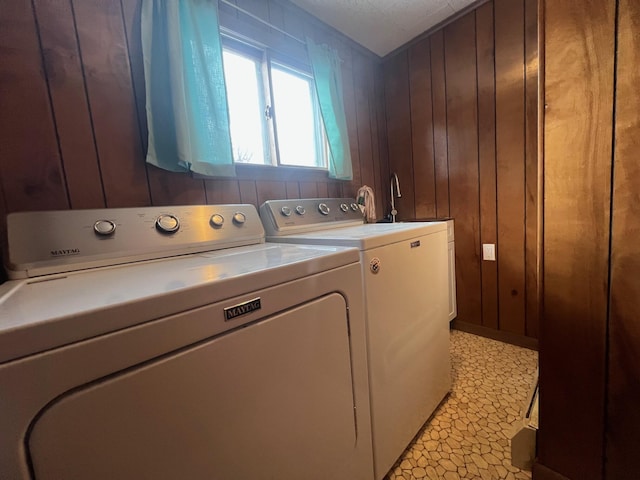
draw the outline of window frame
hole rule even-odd
[[[233,34],[229,32],[221,32],[222,48],[254,59],[260,63],[260,74],[263,90],[261,98],[262,119],[264,127],[263,139],[268,147],[268,163],[263,164],[234,162],[236,169],[265,172],[268,170],[287,171],[287,177],[295,177],[295,172],[305,171],[316,177],[316,173],[321,174],[322,179],[328,178],[329,168],[329,148],[319,104],[316,93],[311,66],[307,63],[279,53],[267,46]],[[309,81],[310,86],[315,128],[314,136],[316,152],[324,163],[324,166],[292,165],[280,163],[280,154],[277,121],[277,112],[274,107],[274,101],[272,69],[274,65],[284,71],[288,71]],[[265,118],[267,106],[271,109],[270,118]]]
[[[222,36],[223,42],[222,41],[223,53],[226,50],[238,55],[243,56],[256,62],[259,86],[265,89],[265,82],[264,77],[266,73],[264,68],[265,60],[265,52],[261,49],[235,39],[231,37]],[[236,162],[234,152],[234,166],[243,165],[266,166],[274,166],[274,159],[277,159],[270,130],[270,122],[266,122],[261,118],[262,126],[263,154],[267,163],[260,163]],[[266,91],[259,96],[261,116],[264,116],[267,105]]]

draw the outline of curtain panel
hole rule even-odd
[[[353,180],[353,175],[344,102],[341,61],[336,50],[331,48],[327,45],[317,45],[311,38],[306,37],[307,50],[312,67],[315,85],[330,152],[329,159],[329,177],[342,180]]]
[[[189,171],[196,175],[222,177],[235,176],[230,137],[229,120],[218,19],[217,0],[144,0],[142,8],[142,23],[141,28],[146,94],[146,110],[149,135],[147,162],[163,169],[173,171]]]

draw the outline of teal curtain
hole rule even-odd
[[[235,176],[231,145],[229,123],[218,20],[217,0],[144,0],[142,8],[142,39],[146,94],[146,107],[149,135],[147,162],[169,171],[190,171],[197,175],[210,176]]]
[[[351,160],[342,86],[341,62],[336,50],[326,45],[318,45],[307,36],[306,41],[309,58],[311,62],[318,99],[330,150],[329,161],[329,177],[348,181],[353,179]]]

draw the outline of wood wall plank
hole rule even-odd
[[[237,10],[233,12],[237,19],[237,23],[233,24],[233,30],[236,30],[241,27],[243,32],[247,37],[257,40],[265,45],[271,43],[269,42],[272,32],[267,26],[251,17]],[[263,19],[268,20],[269,16],[268,2],[263,0],[235,0],[234,2],[240,8]]]
[[[620,0],[618,18],[617,68],[615,102],[615,137],[612,223],[608,382],[606,425],[605,479],[631,479],[637,475],[637,454],[640,450],[640,342],[640,247],[640,169],[638,154],[640,150],[640,71],[638,67],[640,61],[640,4],[633,0]]]
[[[538,170],[538,72],[539,68],[538,59],[538,0],[525,0],[525,172],[525,323],[526,335],[537,338],[539,327],[539,301],[538,280],[539,276],[538,267]]]
[[[344,196],[342,192],[342,188],[341,187],[342,183],[334,182],[330,182],[327,184],[328,196],[328,197],[333,198],[340,198]]]
[[[284,6],[274,1],[267,1],[268,9],[268,22],[286,32],[285,17],[285,10]],[[285,35],[275,30],[272,30],[271,41],[272,41],[271,46],[278,51],[283,51],[290,52],[292,44],[297,43],[290,41],[292,40]],[[294,46],[299,52],[304,47],[300,44]]]
[[[203,180],[191,178],[188,174],[175,172],[168,172],[155,167],[149,164],[147,167],[151,197],[154,205],[182,205],[203,204],[207,203],[207,199]]]
[[[132,75],[132,83],[136,105],[136,108],[142,147],[144,152],[146,152],[148,143],[148,136],[146,110],[146,99],[143,56],[141,37],[141,18],[142,0],[121,0],[124,20],[125,30],[127,37],[128,54]]]
[[[478,144],[477,89],[475,35],[475,14],[471,12],[448,26],[444,30],[446,77],[448,162],[449,166],[449,191],[450,213],[455,220],[456,274],[458,320],[475,324],[482,324],[482,311],[480,253]]]
[[[267,20],[269,19],[269,2],[262,0],[234,0],[237,6],[260,18]],[[246,15],[246,21],[254,25],[255,29],[269,30],[269,27]],[[239,16],[245,16],[244,14],[238,13]]]
[[[0,83],[2,87],[0,98],[0,143],[2,150],[0,157],[0,178],[8,212],[23,210],[64,209],[69,208],[65,178],[61,163],[47,85],[43,70],[42,57],[35,20],[30,2],[22,1],[4,2],[0,10]]]
[[[279,28],[284,30],[285,26],[284,17],[284,7],[278,3],[273,1],[268,2],[268,19],[269,23]],[[286,37],[283,33],[282,35],[281,33],[283,41],[285,41]]]
[[[357,134],[359,155],[360,173],[360,182],[355,189],[365,185],[375,188],[373,148],[373,141],[370,118],[371,111],[370,102],[376,98],[373,95],[373,80],[370,73],[369,64],[370,60],[360,53],[354,52],[352,57],[353,59],[353,70],[355,90],[355,107],[357,123]]]
[[[318,195],[317,183],[313,182],[299,182],[300,194],[300,198],[318,198],[319,194]]]
[[[282,199],[286,198],[286,191],[285,182],[275,181],[256,181],[257,199],[257,205],[258,207],[267,200],[273,200]]]
[[[328,184],[325,182],[317,182],[316,186],[317,184],[318,197],[322,198],[326,198],[329,196],[328,191]]]
[[[149,183],[149,189],[153,205],[172,205],[201,204],[206,203],[206,190],[204,180],[197,178],[193,178],[187,173],[168,172],[157,168],[151,165],[146,166]]]
[[[390,203],[386,193],[390,180],[389,155],[388,139],[386,117],[386,107],[384,99],[386,89],[384,83],[384,75],[383,64],[376,67],[374,74],[374,83],[375,97],[379,99],[376,106],[375,116],[378,129],[377,141],[379,156],[378,168],[380,177],[380,188],[376,192],[376,202],[377,216],[381,218],[385,217],[390,211]]]
[[[602,478],[605,399],[605,363],[609,260],[609,222],[611,173],[615,18],[615,1],[577,2],[569,0],[549,0],[544,3],[545,59],[544,183],[544,308],[540,334],[540,429],[538,433],[538,457],[541,464],[567,477],[586,480]]]
[[[441,218],[450,216],[449,203],[449,183],[447,125],[447,105],[444,50],[444,38],[442,30],[438,30],[430,37],[431,49],[431,58],[433,121],[434,130],[433,135],[435,163],[436,205],[436,215]]]
[[[7,213],[8,213],[6,205],[4,192],[3,191],[2,184],[0,181],[0,254],[2,254],[2,258],[7,258],[7,239],[6,230],[7,232],[6,217]],[[3,282],[7,280],[7,276],[5,270],[0,268],[0,282]]]
[[[82,66],[80,60],[74,20],[70,2],[66,0],[34,0],[34,9],[37,18],[44,59],[44,64],[55,120],[60,151],[64,167],[71,208],[100,208],[105,206],[105,202],[87,99]]]
[[[534,462],[532,469],[532,478],[535,478],[537,480],[567,480],[567,477],[543,465],[538,462]]]
[[[380,128],[378,117],[378,110],[384,102],[382,101],[383,95],[379,95],[377,91],[377,80],[378,72],[380,68],[378,62],[369,61],[367,67],[367,74],[370,80],[370,93],[371,99],[369,103],[369,121],[371,129],[372,143],[372,166],[374,183],[372,186],[375,198],[376,218],[381,219],[384,215],[383,198],[384,186],[385,182],[382,177],[381,165],[380,138],[384,133],[384,128]]]
[[[259,208],[257,193],[256,182],[249,180],[241,180],[237,183],[239,184],[240,197],[241,203],[248,204],[252,204]]]
[[[495,57],[496,79],[496,143],[497,165],[498,277],[500,324],[500,329],[520,334],[525,334],[525,282],[524,265],[525,221],[524,144],[525,118],[524,103],[524,0],[495,0]]]
[[[400,182],[401,198],[395,198],[395,203],[398,213],[397,220],[409,220],[415,218],[415,203],[414,198],[412,152],[411,143],[411,123],[408,60],[408,55],[405,50],[392,58],[384,65],[386,114],[389,156],[389,164],[394,166],[390,173],[397,173]]]
[[[205,183],[207,199],[207,204],[236,204],[241,203],[239,184],[237,180],[206,180]]]
[[[415,199],[415,218],[432,218],[436,216],[436,200],[435,171],[433,137],[433,116],[431,82],[431,67],[430,42],[427,38],[409,48],[409,70],[411,113],[411,130]]]
[[[476,36],[478,87],[479,191],[480,213],[480,244],[497,244],[496,168],[495,121],[495,69],[494,46],[494,22],[493,2],[491,1],[476,9]],[[482,299],[482,326],[498,329],[498,273],[496,261],[481,261]]]
[[[286,182],[285,186],[286,192],[286,198],[289,199],[295,199],[300,198],[300,191],[298,182]]]
[[[150,205],[150,197],[140,138],[137,114],[133,90],[126,38],[120,0],[74,0],[73,5],[85,73],[86,83],[107,206],[114,207]]]
[[[284,11],[284,28],[287,33],[303,40],[306,32],[305,27],[308,29],[309,27],[306,23],[301,20],[299,13],[295,9],[287,8]],[[271,3],[278,3],[277,1]],[[304,48],[303,46],[300,47]]]

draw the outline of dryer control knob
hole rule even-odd
[[[291,209],[287,206],[283,206],[281,209],[281,214],[284,216],[288,217],[290,216],[292,212]]]
[[[219,214],[215,214],[211,216],[210,221],[213,227],[219,228],[223,226],[224,222],[224,217]]]
[[[350,204],[351,210],[355,212],[359,210],[359,208],[358,204],[354,203],[352,203]]]
[[[233,223],[235,223],[237,225],[243,225],[246,221],[246,217],[243,213],[239,212],[236,212],[233,216]]]
[[[296,213],[300,215],[304,215],[306,212],[305,208],[303,206],[299,205],[295,208]]]
[[[330,208],[324,203],[320,203],[318,206],[318,208],[319,212],[323,215],[328,215],[330,212]]]
[[[159,216],[156,220],[156,227],[160,232],[172,234],[179,230],[180,226],[179,220],[176,216],[168,214],[164,214]]]
[[[116,224],[109,220],[97,220],[94,225],[94,232],[101,236],[107,236],[111,235],[115,232],[116,228]]]
[[[379,272],[381,267],[381,263],[379,257],[375,257],[371,259],[370,264],[370,269],[373,274],[378,274]]]

